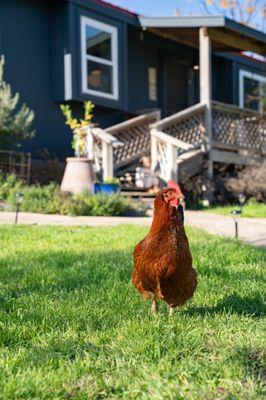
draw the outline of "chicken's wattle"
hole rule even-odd
[[[178,198],[173,198],[175,199],[170,200],[169,204],[173,207],[177,207],[179,205],[180,201]]]

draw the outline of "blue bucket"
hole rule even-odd
[[[117,193],[120,189],[120,185],[118,184],[97,183],[96,183],[94,183],[93,186],[93,194],[102,193],[106,194],[107,195],[114,194],[112,193]]]

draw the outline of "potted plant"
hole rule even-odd
[[[118,192],[120,189],[120,182],[118,178],[113,177],[113,178],[108,179],[103,182],[95,182],[93,186],[93,192],[94,194],[101,193],[107,194],[107,195]]]
[[[93,156],[92,151],[92,138],[91,129],[92,127],[91,120],[93,116],[92,111],[95,106],[91,101],[84,102],[84,118],[79,120],[77,118],[73,118],[71,107],[67,104],[63,104],[59,106],[66,120],[66,123],[70,128],[73,134],[72,147],[74,149],[75,157],[68,157],[66,161],[67,163],[63,178],[61,185],[61,191],[65,192],[69,192],[77,194],[87,190],[91,191],[93,182],[95,179],[95,175],[93,170],[92,161]]]

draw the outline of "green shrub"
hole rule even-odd
[[[16,195],[19,191],[23,196],[23,200],[20,206],[20,210],[26,212],[54,214],[70,215],[79,216],[77,215],[88,216],[118,216],[126,213],[131,208],[129,202],[118,194],[107,195],[103,194],[92,195],[88,191],[78,195],[64,194],[60,193],[59,185],[52,183],[46,186],[34,185],[28,186],[19,181],[12,175],[5,178],[0,175],[0,199],[8,204],[14,211],[16,207]]]
[[[58,212],[63,215],[73,215],[77,216],[79,215],[84,216],[88,215],[97,216],[116,216],[121,215],[127,212],[130,207],[129,203],[124,199],[120,196],[116,194],[109,195],[100,194],[92,195],[87,192],[78,195],[72,196],[70,195],[63,198],[61,197],[61,201],[59,205]]]
[[[36,213],[57,213],[57,206],[59,202],[59,198],[60,194],[58,185],[52,183],[46,186],[35,185],[29,186],[24,185],[19,188],[19,192],[23,195],[23,200],[20,206],[20,211],[26,211]],[[14,208],[16,204],[16,193],[18,192],[18,188],[16,186],[10,190],[7,200],[8,203]]]
[[[9,176],[1,175],[0,173],[0,201],[6,201],[9,196],[11,191],[13,190],[17,192],[20,192],[21,190],[22,185],[23,185],[21,181],[17,180],[15,176],[13,175],[7,175]]]

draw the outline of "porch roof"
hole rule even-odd
[[[203,27],[207,29],[209,35],[212,41],[212,47],[213,51],[222,52],[251,51],[262,55],[266,55],[266,34],[242,24],[234,21],[223,16],[217,16],[161,17],[145,17],[139,16],[139,20],[142,28],[161,36],[166,37],[179,43],[185,44],[195,48],[199,48],[199,28]]]

